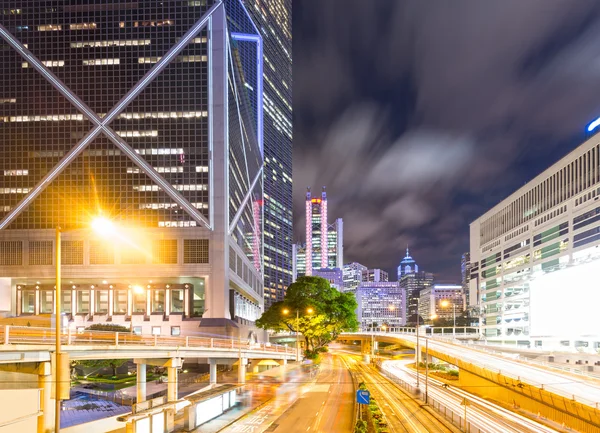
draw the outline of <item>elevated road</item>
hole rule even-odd
[[[551,370],[522,363],[518,361],[483,352],[471,347],[436,340],[428,338],[429,355],[459,367],[461,377],[459,386],[466,391],[510,404],[515,404],[532,413],[540,413],[547,418],[571,427],[579,431],[594,433],[600,432],[600,386],[596,383],[580,379]],[[404,346],[415,349],[417,340],[415,334],[369,333],[352,333],[342,335],[339,339],[348,341],[357,340],[368,341],[372,339]],[[425,350],[426,338],[420,337],[419,342],[421,352]]]

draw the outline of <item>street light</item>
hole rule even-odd
[[[62,295],[61,290],[61,238],[62,231],[61,227],[56,227],[55,234],[55,285],[56,289],[55,294],[55,376],[56,383],[55,388],[55,432],[60,432],[61,393],[62,382],[61,365],[62,354],[61,351],[61,317],[61,299]],[[104,217],[98,217],[93,219],[90,225],[95,232],[101,235],[106,235],[113,234],[115,230],[112,221]]]
[[[456,304],[454,303],[452,303],[453,309],[453,339],[455,339],[456,318]],[[440,304],[441,306],[445,308],[449,306],[450,305],[450,301],[446,300],[442,300]]]
[[[296,309],[296,361],[299,362],[300,360],[300,353],[299,332],[299,313],[300,309]],[[284,316],[285,315],[288,315],[290,312],[289,308],[284,308],[282,312]],[[313,307],[308,307],[306,311],[309,315],[313,313],[314,311]]]

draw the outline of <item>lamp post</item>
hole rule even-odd
[[[61,332],[62,328],[61,301],[62,294],[61,287],[61,247],[62,231],[61,227],[56,227],[55,232],[55,284],[56,288],[55,293],[55,362],[55,378],[56,382],[55,389],[55,433],[60,432],[62,378],[61,363],[62,356],[61,349]],[[97,233],[106,234],[113,232],[114,228],[112,222],[108,219],[102,217],[98,217],[93,220],[91,224],[92,229]]]
[[[299,313],[300,309],[297,308],[296,311],[296,361],[299,362],[300,360],[300,352],[299,331]],[[307,314],[311,314],[315,311],[310,307],[306,309]],[[283,311],[283,315],[288,315],[290,311],[287,307]]]
[[[420,298],[416,298],[417,302],[416,326],[416,356],[417,378],[417,389],[421,388],[420,387],[419,374],[419,316]]]

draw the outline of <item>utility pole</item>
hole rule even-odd
[[[428,355],[428,341],[429,341],[426,337],[426,357],[425,361],[426,371],[425,392],[425,402],[427,405],[428,401]]]

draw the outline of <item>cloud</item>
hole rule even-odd
[[[296,239],[303,239],[303,195],[306,186],[327,185],[331,217],[344,217],[346,261],[355,260],[374,267],[393,269],[402,258],[407,241],[421,268],[439,273],[445,279],[458,277],[460,255],[468,249],[468,224],[476,217],[576,146],[585,123],[600,114],[600,82],[596,78],[600,69],[600,5],[593,0],[579,0],[575,8],[571,0],[505,0],[501,2],[444,1],[378,0],[378,8],[359,0],[306,0],[294,3],[294,179]]]

